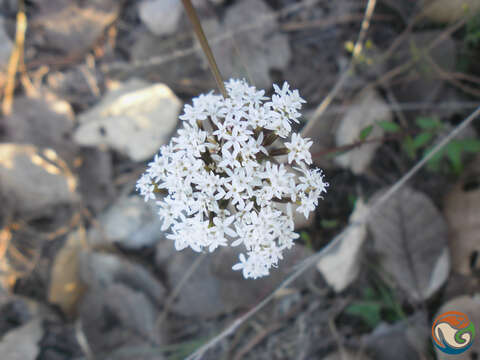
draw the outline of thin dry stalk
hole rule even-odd
[[[13,104],[13,95],[15,88],[15,80],[19,64],[23,56],[25,36],[27,25],[27,19],[25,13],[25,7],[24,0],[19,0],[19,9],[17,14],[16,29],[15,45],[11,53],[7,69],[7,80],[5,85],[3,102],[2,105],[2,111],[5,116],[10,115]]]
[[[190,0],[182,0],[185,9],[190,21],[192,24],[195,33],[204,53],[207,58],[209,65],[218,87],[224,98],[228,97],[223,81],[222,77],[212,51],[209,45],[200,22],[197,15],[196,11],[193,6]]]

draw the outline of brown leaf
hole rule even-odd
[[[449,239],[450,247],[452,255],[452,269],[461,274],[468,275],[478,274],[480,271],[480,219],[479,215],[480,211],[480,165],[477,171],[474,170],[457,184],[453,190],[446,196],[444,209],[445,215],[450,230]]]
[[[78,255],[85,246],[84,238],[82,241],[82,233],[78,231],[70,234],[62,249],[57,254],[52,267],[49,291],[48,296],[48,300],[52,303],[58,304],[65,313],[70,316],[74,316],[76,312],[76,308],[78,301],[83,294],[85,287],[79,278],[78,269],[79,264]]]
[[[447,244],[447,227],[445,221],[430,199],[422,193],[413,190],[409,188],[403,188],[387,201],[381,205],[369,221],[369,226],[373,234],[375,251],[380,255],[382,267],[392,276],[395,281],[412,299],[417,301],[429,298],[445,281],[449,272],[450,262]]]

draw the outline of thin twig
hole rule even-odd
[[[286,287],[303,274],[308,268],[317,263],[319,259],[330,253],[331,250],[356,227],[361,226],[374,214],[378,211],[379,207],[390,198],[408,181],[436,154],[449,142],[468,126],[480,115],[480,107],[476,107],[478,108],[464,120],[448,135],[441,141],[420,161],[406,174],[400,179],[373,204],[369,212],[362,218],[346,227],[342,232],[333,238],[331,242],[315,254],[307,258],[298,265],[295,271],[284,280],[273,292],[260,302],[256,306],[240,317],[218,335],[202,346],[187,358],[187,360],[198,360],[210,349],[227,337],[236,331],[236,329],[275,298],[276,294],[281,290]]]
[[[15,45],[11,53],[7,70],[7,80],[5,85],[4,96],[2,106],[2,111],[4,115],[10,115],[13,103],[13,95],[15,88],[15,80],[20,60],[22,59],[24,46],[26,27],[27,29],[27,19],[25,13],[25,7],[24,0],[19,0],[19,9],[17,14],[16,27]]]
[[[190,0],[181,0],[184,6],[187,14],[194,29],[194,31],[205,55],[207,58],[209,65],[214,77],[218,87],[224,98],[228,97],[223,81],[223,80],[214,56],[209,44],[197,15],[196,11],[192,5]]]
[[[355,44],[351,60],[348,67],[339,79],[333,88],[318,107],[310,121],[306,125],[302,131],[302,134],[308,134],[333,100],[337,95],[347,80],[351,75],[355,67],[358,58],[363,47],[363,43],[376,5],[376,0],[369,0],[365,12],[358,38]]]

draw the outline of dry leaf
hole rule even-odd
[[[58,304],[65,313],[70,316],[74,316],[76,311],[77,302],[83,294],[85,287],[80,280],[78,272],[79,261],[78,256],[80,252],[85,246],[84,239],[82,242],[82,233],[78,231],[69,235],[61,250],[57,254],[52,267],[48,297],[49,302]]]
[[[373,234],[375,251],[380,255],[382,267],[391,275],[398,285],[414,300],[423,300],[428,298],[443,285],[449,273],[450,263],[450,257],[447,245],[447,226],[442,216],[428,197],[422,193],[413,190],[409,188],[403,188],[381,205],[369,220],[368,224]],[[378,198],[383,191],[374,197]]]
[[[328,254],[320,259],[317,264],[317,268],[322,274],[329,285],[333,287],[336,292],[341,292],[351,284],[357,278],[360,268],[360,258],[361,248],[366,238],[367,232],[365,223],[363,222],[369,210],[361,199],[357,201],[355,209],[350,217],[351,230],[345,236]]]
[[[449,240],[452,257],[452,268],[457,272],[466,275],[478,274],[480,270],[480,208],[480,165],[477,173],[474,171],[463,180],[459,182],[451,192],[446,196],[444,209],[445,216],[449,226]]]
[[[349,110],[342,119],[336,134],[336,145],[340,147],[345,145],[349,145],[357,141],[362,130],[378,121],[391,121],[392,117],[392,113],[387,105],[373,89],[359,95],[354,101]],[[336,163],[345,168],[350,168],[354,174],[362,174],[368,166],[381,142],[371,142],[373,143],[364,144],[349,151],[335,158]],[[366,139],[378,138],[383,135],[383,130],[378,126],[374,126],[372,131]]]

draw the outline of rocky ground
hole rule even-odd
[[[368,1],[346,0],[193,0],[224,78],[242,77],[271,94],[272,84],[287,81],[307,100],[303,121],[296,130],[313,121],[306,134],[313,140],[314,163],[325,170],[330,189],[314,215],[295,224],[301,238],[270,277],[248,281],[230,270],[238,255],[229,247],[202,257],[190,251],[177,252],[162,230],[156,210],[135,193],[135,183],[161,145],[166,144],[178,126],[178,115],[192,97],[216,88],[180,0],[24,0],[0,0],[0,215],[0,360],[115,359],[183,359],[276,289],[299,263],[331,242],[334,236],[368,212],[372,204],[480,104],[480,6],[477,0],[375,1],[371,20],[359,54],[354,50]],[[479,123],[476,119],[379,209],[366,224],[361,224],[263,308],[205,354],[204,359],[390,359],[447,359],[431,342],[431,324],[436,315],[449,310],[463,311],[476,326],[480,326],[480,158]],[[480,356],[480,342],[477,338],[471,349],[456,358],[474,360]],[[322,102],[335,86],[341,86],[326,109]]]

